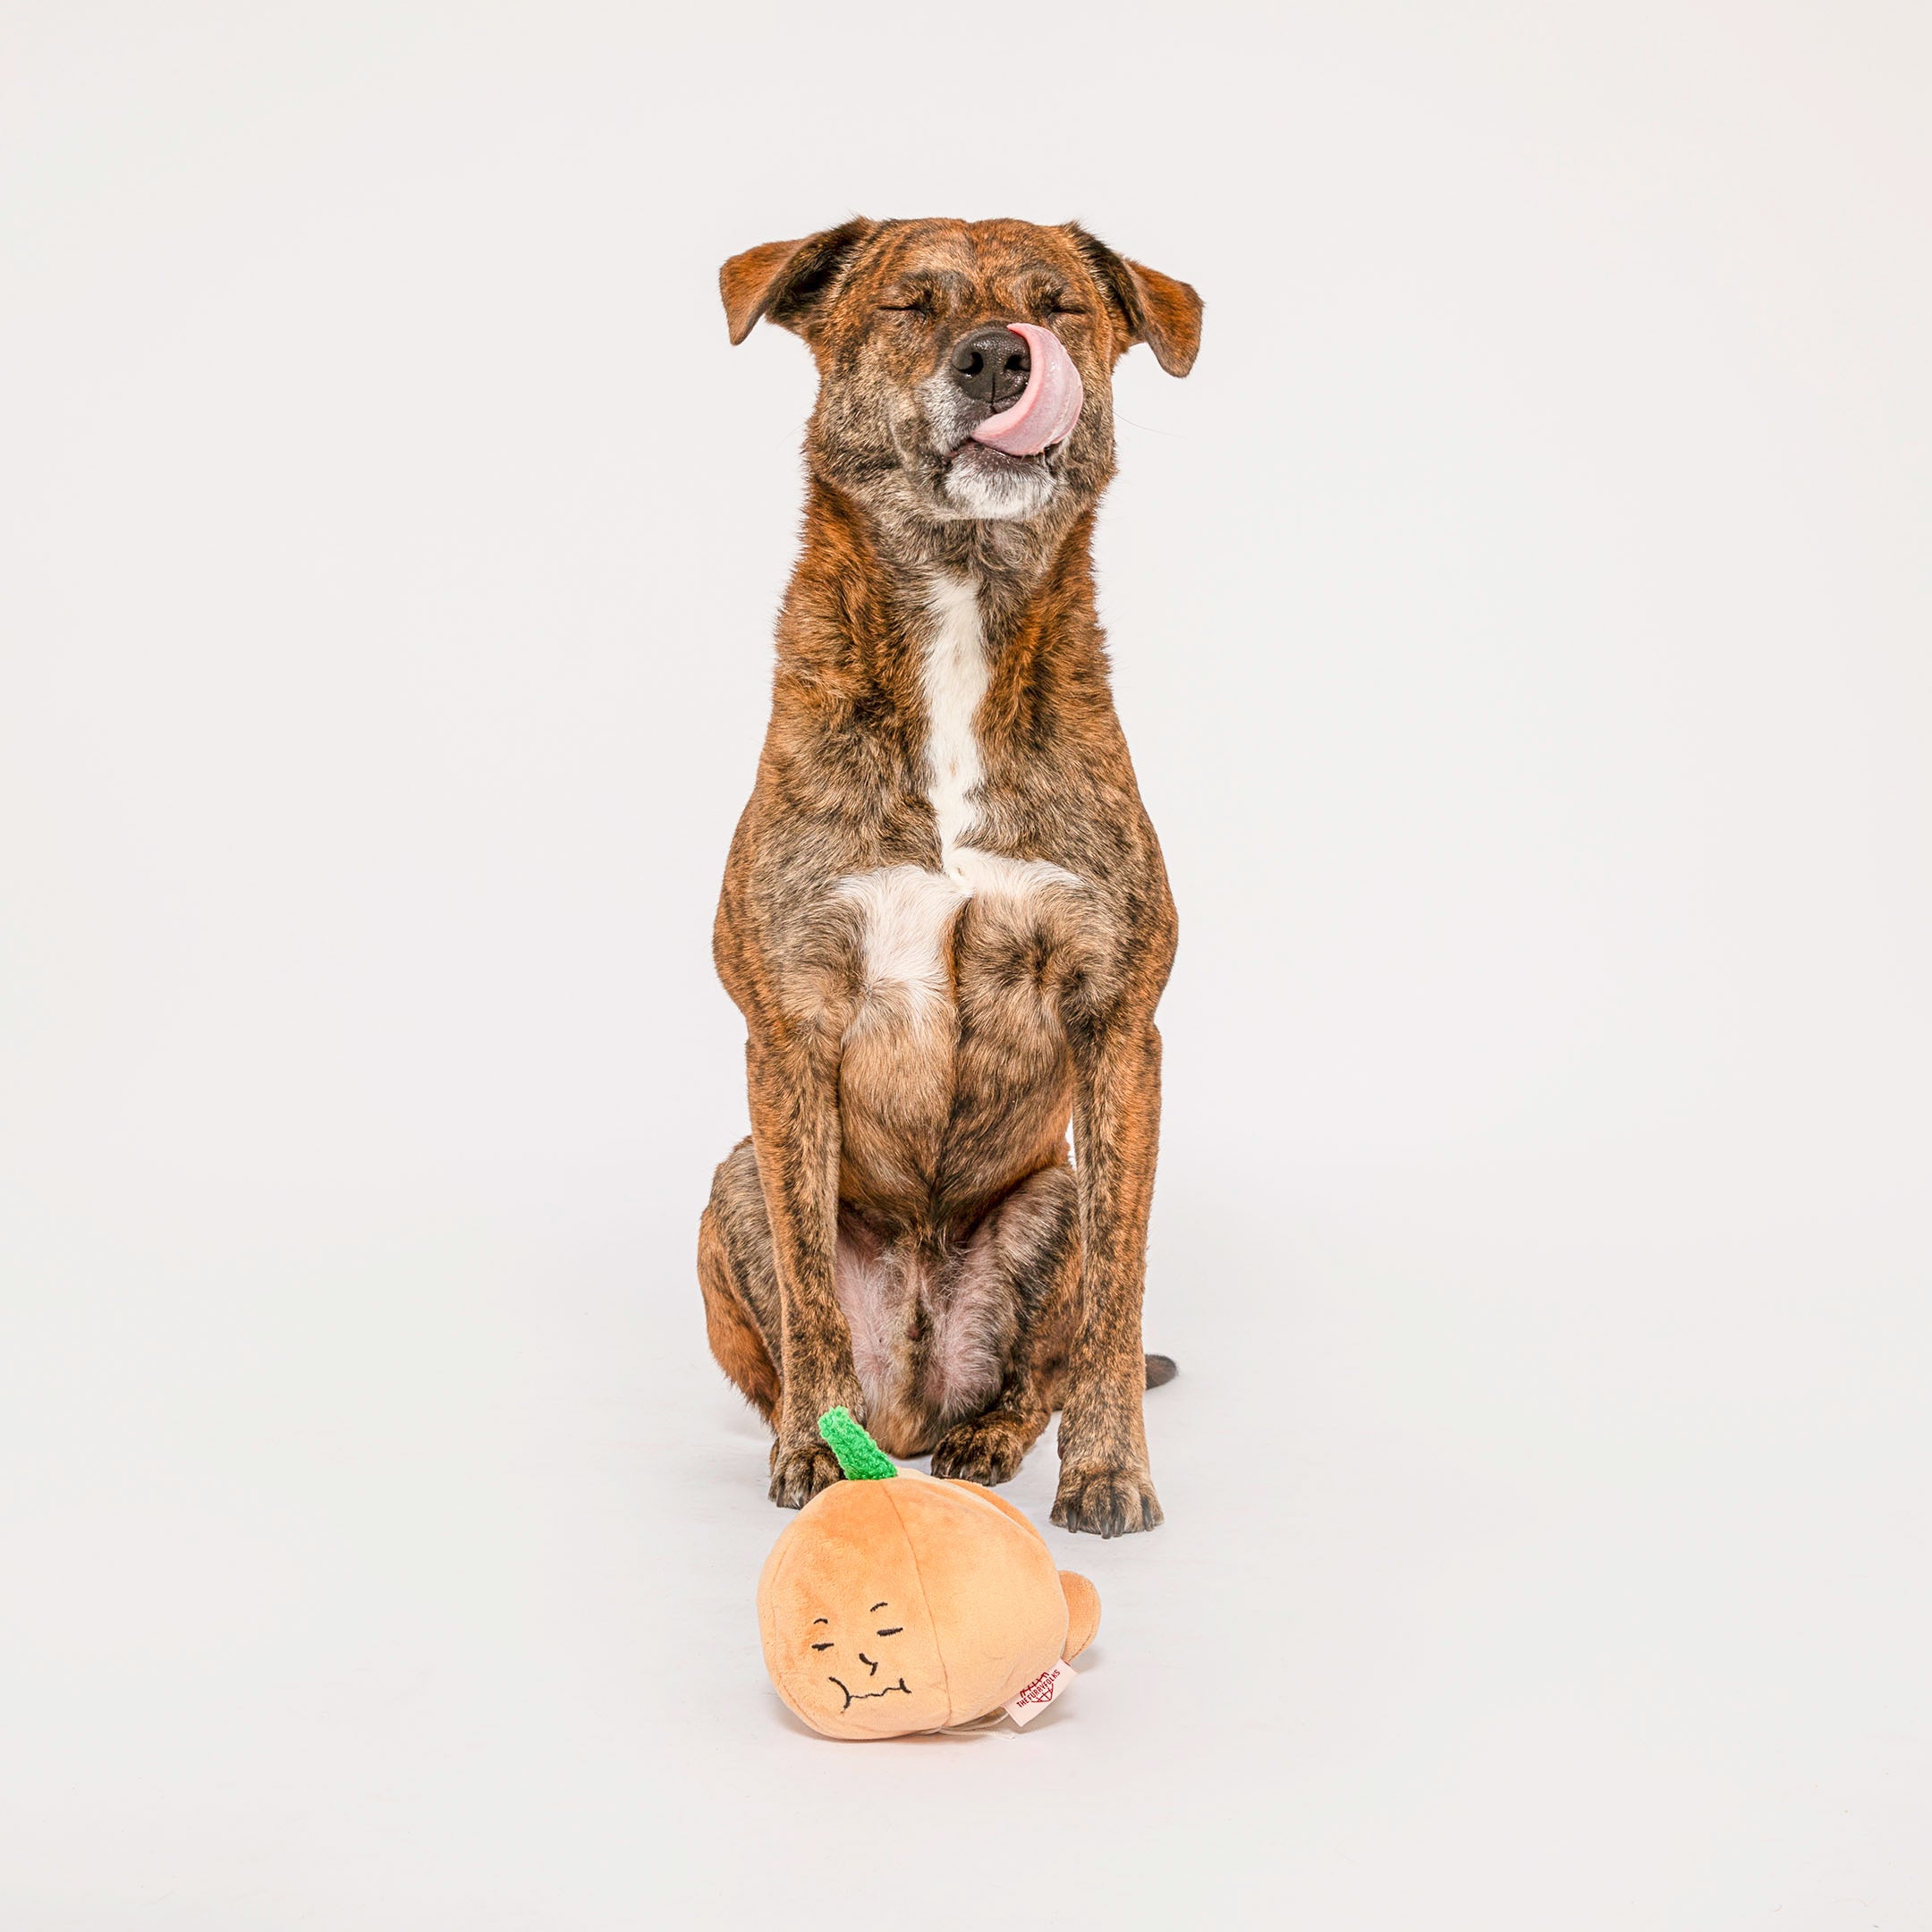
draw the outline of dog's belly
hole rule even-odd
[[[1017,1307],[994,1253],[990,1220],[957,1245],[911,1234],[885,1235],[849,1209],[842,1213],[835,1259],[835,1289],[852,1338],[853,1367],[864,1396],[869,1428],[886,1452],[902,1457],[928,1453],[952,1422],[981,1412],[997,1394],[1017,1328]]]
[[[845,878],[836,892],[859,915],[857,982],[840,1055],[841,1196],[879,1226],[945,1233],[966,1225],[1063,1145],[1071,1108],[1072,1063],[1055,995],[1082,883],[1060,867],[958,847],[943,872],[901,865]]]

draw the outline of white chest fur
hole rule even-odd
[[[979,850],[967,843],[977,824],[979,792],[984,775],[975,719],[989,683],[990,665],[976,587],[970,578],[944,576],[934,580],[921,677],[928,726],[925,757],[927,795],[935,815],[940,846],[939,870],[899,865],[843,878],[836,890],[859,906],[864,937],[866,993],[871,996],[896,995],[911,1016],[935,1015],[951,1004],[945,942],[961,907],[973,897],[1021,908],[1046,893],[1080,887],[1078,876],[1049,861],[1021,860]]]
[[[926,748],[927,794],[936,815],[941,848],[941,870],[952,873],[956,849],[965,844],[975,818],[974,795],[984,778],[975,720],[987,687],[990,666],[976,586],[969,577],[936,577],[928,605],[930,623],[922,667],[922,693],[928,724]]]

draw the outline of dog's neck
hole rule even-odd
[[[780,636],[781,660],[804,658],[820,672],[869,673],[890,690],[909,671],[914,679],[932,636],[936,612],[955,607],[970,591],[989,660],[1030,657],[1059,637],[1095,630],[1090,555],[1094,510],[1073,508],[1025,523],[966,520],[942,521],[881,517],[835,487],[815,477],[808,493],[805,546],[793,577]]]

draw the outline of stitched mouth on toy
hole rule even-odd
[[[895,1690],[910,1695],[909,1690],[902,1676],[896,1683],[888,1685],[877,1691],[853,1694],[841,1681],[835,1677],[827,1678],[843,1692],[845,1703],[842,1709],[850,1707],[851,1702],[885,1697]]]

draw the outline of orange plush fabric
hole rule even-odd
[[[995,1711],[1063,1657],[1071,1659],[1092,1640],[1099,1623],[1098,1593],[1084,1577],[1058,1572],[1042,1537],[1019,1511],[979,1486],[902,1471],[889,1480],[842,1480],[813,1498],[780,1536],[764,1566],[757,1595],[767,1669],[782,1699],[801,1719],[826,1737],[882,1739],[966,1724]]]

